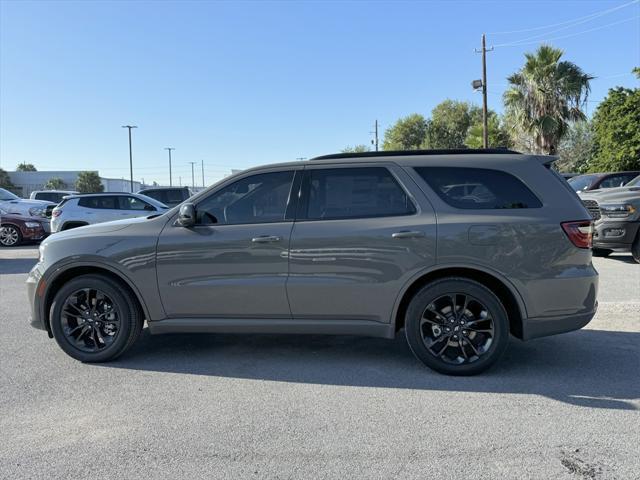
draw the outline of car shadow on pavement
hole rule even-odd
[[[637,409],[636,403],[640,396],[640,333],[596,330],[583,330],[563,335],[523,342],[513,338],[502,360],[486,373],[473,377],[452,377],[438,374],[422,366],[412,355],[407,346],[402,332],[393,340],[358,337],[279,335],[182,334],[153,336],[145,329],[138,342],[127,354],[116,361],[100,365],[105,367],[247,379],[346,386],[493,393],[536,394],[578,406],[611,409]]]
[[[612,260],[624,263],[632,264],[636,264],[635,260],[633,259],[632,255],[611,255],[607,257],[606,256],[607,260]]]
[[[36,258],[16,258],[12,259],[0,258],[0,275],[5,274],[19,274],[28,273],[31,269],[38,261]]]

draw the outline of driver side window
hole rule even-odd
[[[243,178],[227,186],[208,197],[196,206],[197,218],[197,225],[211,225],[265,223],[284,221],[292,183],[294,171],[277,172],[258,174]]]

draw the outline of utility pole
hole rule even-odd
[[[195,183],[194,170],[194,166],[196,162],[192,161],[188,163],[192,164],[191,165],[192,175],[192,187],[195,188]]]
[[[170,186],[172,186],[172,162],[171,151],[176,149],[172,147],[166,147],[163,149],[168,150],[169,158],[169,174]]]
[[[133,125],[124,125],[126,126],[122,126],[122,128],[127,128],[128,130],[129,147],[130,167],[130,188],[132,194],[134,190],[133,185],[133,177],[132,156],[132,143],[131,130],[134,128],[138,128],[137,126]]]
[[[203,160],[201,160],[202,178],[202,185],[204,189],[205,187],[205,183],[204,168],[204,164]]]
[[[493,47],[489,49],[486,48],[486,36],[484,33],[482,36],[482,47],[480,51],[476,49],[476,53],[482,53],[482,84],[483,106],[483,148],[487,149],[489,145],[488,144],[488,118],[487,95],[487,85],[486,62],[486,52],[493,50]]]
[[[375,123],[375,127],[373,132],[369,132],[374,134],[374,139],[371,143],[375,146],[375,150],[377,153],[379,149],[379,145],[378,126],[378,121],[376,118]]]

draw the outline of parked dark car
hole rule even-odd
[[[29,241],[38,241],[43,239],[49,234],[50,230],[49,221],[41,217],[25,216],[18,214],[9,213],[0,207],[0,246],[5,247],[9,247],[16,246]]]
[[[444,374],[467,375],[482,372],[499,359],[512,335],[524,340],[580,329],[593,318],[597,305],[598,273],[593,269],[591,247],[592,219],[575,192],[550,167],[554,157],[489,150],[386,152],[329,155],[304,162],[292,162],[253,168],[226,178],[176,208],[144,217],[104,223],[56,233],[43,242],[39,259],[27,279],[33,326],[47,331],[67,354],[83,362],[109,361],[132,347],[146,322],[150,332],[344,334],[393,338],[401,330],[415,356],[426,365]]]
[[[621,187],[633,180],[636,176],[640,175],[640,171],[625,171],[627,172],[604,173],[596,173],[579,175],[568,179],[569,185],[577,192],[581,192],[607,188]]]
[[[141,190],[138,193],[152,198],[170,207],[176,206],[189,198],[192,195],[187,187],[155,187],[157,188],[152,188]]]

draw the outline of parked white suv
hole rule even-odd
[[[49,201],[39,200],[23,199],[9,191],[2,188],[0,188],[0,206],[7,212],[11,214],[18,214],[27,217],[39,217],[46,218],[50,215],[51,211],[55,205],[55,203]]]
[[[149,197],[143,195],[131,193],[100,193],[98,194],[89,194],[73,195],[65,197],[62,202],[53,209],[51,223],[51,232],[57,232],[86,225],[116,220],[150,215],[155,212],[162,213],[167,210],[167,206]]]

